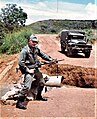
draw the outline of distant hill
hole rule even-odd
[[[27,26],[30,27],[34,30],[35,33],[57,33],[61,31],[63,29],[80,29],[78,30],[82,29],[80,30],[87,29],[96,29],[97,27],[97,20],[62,20],[48,19],[50,20],[45,20],[36,22],[29,25]]]

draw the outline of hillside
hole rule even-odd
[[[28,27],[32,27],[33,30],[37,33],[42,33],[40,34],[47,33],[51,33],[49,34],[54,33],[59,33],[61,30],[66,29],[78,29],[82,30],[87,29],[96,29],[97,27],[97,20],[63,20],[49,19],[50,20],[45,20],[36,22],[32,24],[28,25]]]

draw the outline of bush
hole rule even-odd
[[[10,33],[5,36],[3,44],[0,46],[0,53],[3,53],[12,54],[20,52],[21,48],[22,48],[26,45],[28,37],[32,34],[32,30],[30,29],[28,29],[24,28],[26,29],[21,29],[20,31],[12,33],[13,34]]]
[[[97,36],[93,34],[96,32],[97,32],[96,30],[90,29],[85,29],[85,31],[88,41],[89,42],[93,44],[94,42],[97,38]]]

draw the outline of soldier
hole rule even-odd
[[[27,96],[28,91],[31,89],[31,85],[34,80],[36,79],[37,81],[38,92],[37,93],[36,100],[48,101],[47,100],[47,99],[42,97],[41,95],[42,89],[43,91],[44,83],[45,83],[41,72],[40,72],[38,68],[35,68],[35,66],[38,62],[38,66],[39,64],[38,56],[39,56],[43,59],[48,61],[52,61],[53,59],[49,56],[41,51],[38,47],[38,42],[39,42],[38,38],[34,35],[31,35],[29,39],[28,38],[28,42],[27,46],[25,46],[22,50],[20,54],[19,63],[18,62],[19,66],[19,67],[21,71],[23,75],[24,73],[24,86],[19,95],[19,97],[16,104],[16,108],[22,109],[26,109],[26,105],[25,107],[24,102]]]

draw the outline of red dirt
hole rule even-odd
[[[60,45],[58,40],[55,35],[37,35],[37,36],[40,40],[40,46],[43,51],[54,58],[60,59],[64,59],[64,61],[58,63],[58,75],[60,75],[64,76],[63,85],[65,84],[72,85],[72,87],[66,86],[67,88],[65,88],[55,89],[45,94],[48,98],[48,102],[34,101],[29,102],[27,106],[28,108],[26,111],[22,110],[16,109],[14,105],[1,105],[1,117],[18,117],[16,118],[23,117],[51,117],[91,117],[91,119],[95,118],[95,101],[96,89],[91,89],[91,87],[97,87],[97,54],[96,56],[97,48],[97,43],[94,44],[93,47],[90,58],[84,58],[82,54],[80,54],[76,57],[68,57],[60,52]],[[17,74],[16,71],[16,66],[17,68],[19,54],[14,54],[16,55],[9,55],[11,56],[6,55],[2,55],[0,58],[0,76],[6,67],[10,65],[9,63],[14,60],[14,63],[12,63],[12,68],[8,70],[3,79],[1,80],[0,81],[0,85],[6,85],[10,84],[15,83],[17,82],[21,75],[20,70]],[[52,65],[50,66],[46,65],[41,68],[41,71],[49,75],[57,75],[56,72],[56,65]],[[88,89],[74,88],[73,86],[83,87],[90,88]]]

